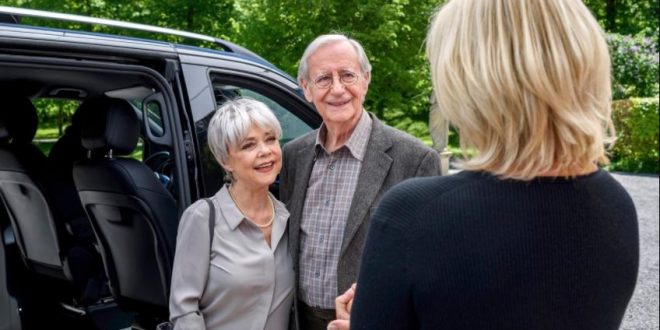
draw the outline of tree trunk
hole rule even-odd
[[[196,1],[189,1],[188,5],[187,18],[187,25],[186,30],[188,31],[192,31],[194,32],[193,26],[194,22],[194,20]]]
[[[607,0],[606,5],[606,19],[607,31],[610,32],[617,32],[616,29],[616,14],[617,0]]]
[[[64,112],[63,106],[62,102],[58,102],[58,106],[57,104],[58,109],[57,116],[58,136],[60,136],[63,134]]]

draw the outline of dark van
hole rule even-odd
[[[311,104],[305,100],[295,80],[252,52],[230,42],[203,35],[144,25],[79,16],[0,6],[0,200],[0,329],[43,329],[48,328],[103,329],[152,329],[167,318],[169,284],[178,220],[184,209],[197,199],[213,195],[222,186],[224,174],[207,148],[207,125],[215,109],[228,99],[243,96],[263,101],[275,112],[283,127],[282,144],[320,126],[321,119]],[[214,49],[113,35],[21,25],[20,19],[27,16],[132,29],[205,41],[218,47]],[[40,106],[76,106],[60,134],[50,139],[35,139],[36,130],[44,129]],[[277,194],[277,182],[271,190]]]

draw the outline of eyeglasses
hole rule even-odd
[[[346,70],[339,72],[339,79],[340,83],[344,86],[348,86],[353,85],[357,82],[360,76],[357,72]],[[331,87],[334,83],[334,76],[330,73],[325,73],[327,74],[322,74],[317,77],[313,80],[313,84],[319,89],[326,89]]]

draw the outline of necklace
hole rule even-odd
[[[275,214],[274,204],[272,200],[268,197],[269,202],[270,200],[271,210],[272,214],[270,220],[266,223],[262,225],[252,221],[255,225],[262,229],[268,228],[272,225],[274,220]],[[239,205],[234,198],[228,186],[227,190],[229,194],[230,197],[244,218],[249,219],[245,214]]]

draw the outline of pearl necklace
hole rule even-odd
[[[270,202],[272,215],[270,219],[267,223],[262,225],[252,221],[255,225],[262,229],[268,228],[272,225],[274,220],[275,214],[274,204],[270,197],[267,198]],[[249,219],[245,214],[239,205],[234,198],[228,186],[227,190],[229,194],[230,197],[238,209],[241,214],[244,218]]]

